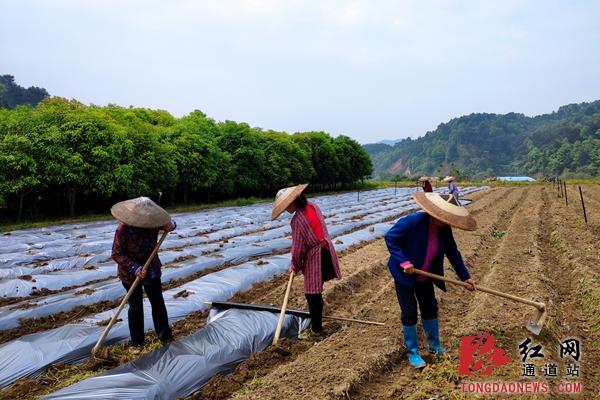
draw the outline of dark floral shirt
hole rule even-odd
[[[119,224],[115,234],[112,250],[112,258],[118,263],[118,277],[123,283],[132,284],[136,278],[135,273],[137,268],[143,266],[157,244],[157,240],[159,229],[145,228],[138,228],[126,225]],[[153,259],[147,271],[146,279],[160,278],[162,264],[157,254]]]

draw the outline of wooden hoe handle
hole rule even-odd
[[[122,310],[141,280],[138,276],[136,278],[129,290],[121,302],[116,312],[111,319],[109,323],[95,345],[92,350],[92,355],[95,355],[101,347],[103,342],[108,334],[110,330],[115,323]],[[142,269],[142,272],[145,272],[156,255],[160,247],[167,236],[169,232],[164,231],[160,239],[157,243],[152,252],[146,261]]]
[[[272,344],[275,345],[277,344],[280,336],[281,331],[285,316],[285,314],[289,297],[294,276],[294,271],[291,271],[286,290],[281,310],[277,326]]]
[[[537,302],[495,290],[477,285],[476,290],[484,292],[515,301],[536,307],[539,311],[544,311],[546,307],[544,303]],[[450,278],[448,278],[435,274],[420,270],[415,268],[413,273],[433,279],[435,279],[463,286],[468,288],[472,287],[470,285],[464,282]]]

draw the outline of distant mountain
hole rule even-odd
[[[389,146],[393,146],[397,143],[401,141],[401,139],[396,139],[398,140],[383,140],[377,143],[380,144],[384,144]]]
[[[371,158],[382,152],[388,151],[388,150],[392,149],[392,146],[386,144],[380,143],[376,143],[372,144],[368,144],[361,146],[364,148]]]
[[[27,104],[35,107],[40,101],[49,96],[48,92],[42,88],[32,86],[28,88],[24,88],[16,83],[12,75],[0,75],[0,107],[12,109],[18,105],[23,105]]]
[[[435,175],[456,174],[471,178],[481,178],[500,175],[530,175],[534,176],[595,177],[600,176],[600,100],[590,103],[573,104],[561,107],[555,112],[534,117],[528,117],[522,114],[512,113],[502,115],[481,113],[459,117],[439,125],[436,130],[416,139],[407,138],[400,141],[392,147],[381,143],[363,145],[372,158],[375,178],[386,179],[396,175]]]

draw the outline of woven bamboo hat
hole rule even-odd
[[[431,178],[427,176],[423,176],[419,178],[419,182],[421,182],[430,181],[431,179]]]
[[[276,196],[272,211],[272,220],[275,220],[304,190],[308,185],[308,183],[290,187],[279,190]]]
[[[455,177],[453,176],[447,176],[442,180],[445,182],[450,182],[455,180]]]
[[[464,230],[473,231],[477,228],[476,220],[470,215],[468,210],[464,207],[457,205],[453,195],[441,195],[438,193],[416,192],[411,195],[416,203],[426,212],[431,216],[441,221],[450,225]]]
[[[146,197],[139,197],[117,203],[111,207],[111,214],[118,220],[124,224],[140,228],[160,228],[172,221],[170,215],[153,201]]]

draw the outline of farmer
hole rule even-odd
[[[426,176],[421,176],[423,177],[419,178],[419,182],[421,182],[421,185],[424,192],[433,192],[432,186],[430,182],[430,178]]]
[[[457,185],[455,181],[455,177],[453,176],[446,176],[443,181],[448,182],[448,186],[449,194],[450,194],[455,198],[459,205],[460,205],[459,199],[460,193],[460,192]]]
[[[140,197],[115,204],[111,209],[111,213],[119,222],[115,235],[112,250],[112,258],[118,263],[118,276],[127,292],[137,277],[141,279],[141,284],[137,285],[129,299],[128,322],[131,338],[130,345],[135,353],[144,345],[144,324],[142,286],[152,307],[152,317],[156,333],[161,342],[165,344],[173,340],[173,335],[168,323],[167,312],[162,293],[161,276],[161,262],[157,254],[154,258],[146,271],[142,271],[143,266],[149,257],[157,243],[157,236],[160,229],[169,232],[175,229],[176,225],[167,212],[147,197]]]
[[[409,363],[416,368],[425,367],[425,362],[420,356],[416,326],[417,320],[417,302],[421,312],[421,320],[429,341],[429,351],[439,355],[445,352],[440,342],[438,326],[438,309],[433,284],[445,291],[444,282],[413,274],[416,268],[443,276],[443,257],[446,256],[460,279],[470,285],[470,290],[475,290],[475,283],[471,278],[453,237],[451,226],[466,230],[476,230],[476,222],[464,207],[457,206],[449,196],[436,193],[413,193],[413,199],[424,210],[406,216],[398,220],[384,237],[390,254],[388,268],[394,278],[397,297],[400,305],[404,339],[408,354]]]
[[[311,328],[303,333],[303,338],[311,339],[317,341],[323,339],[322,316],[323,305],[322,290],[324,282],[341,276],[336,252],[326,227],[322,213],[317,205],[308,201],[303,193],[308,184],[304,184],[286,188],[277,193],[272,212],[272,220],[276,219],[285,209],[293,215],[291,222],[292,238],[292,256],[291,271],[295,274],[304,274],[304,290],[309,309],[311,320]]]

